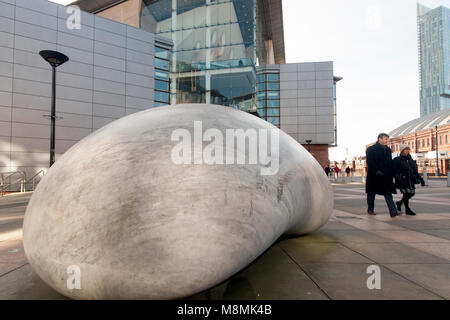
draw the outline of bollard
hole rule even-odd
[[[428,178],[427,169],[428,168],[424,167],[423,172],[423,179],[425,183],[425,186],[428,186]]]
[[[354,176],[354,172],[355,171],[351,170],[351,177],[350,181],[353,182],[354,180],[353,181]]]
[[[447,171],[447,186],[450,187],[450,175]]]

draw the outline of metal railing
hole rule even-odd
[[[41,170],[38,172],[32,177],[28,180],[26,181],[25,186],[25,187],[31,183],[31,190],[34,191],[37,183],[36,182],[37,178],[41,175],[42,175],[41,179],[45,174],[45,170]],[[38,182],[41,180],[37,181]]]
[[[26,190],[26,173],[23,171],[14,171],[12,172],[4,172],[0,173],[0,191],[2,196],[7,192],[8,192],[11,187],[15,185],[20,185],[20,192],[25,192]],[[11,181],[13,176],[15,176],[15,175],[19,175],[21,176],[18,180]]]

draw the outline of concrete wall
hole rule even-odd
[[[56,133],[56,149],[57,157],[78,141],[95,130],[114,120],[134,112],[153,107],[154,88],[154,34],[97,16],[82,12],[81,17],[81,29],[69,30],[66,25],[68,14],[65,7],[43,0],[0,0],[0,172],[15,170],[26,170],[28,178],[38,170],[48,167],[49,153],[50,120],[42,116],[50,114],[51,78],[51,68],[37,53],[44,49],[57,50],[69,56],[70,61],[57,69],[57,99],[56,103],[57,115],[63,119],[57,120]]]
[[[322,144],[329,145],[334,144],[334,119],[333,96],[333,62],[314,62],[310,63],[302,63],[280,64],[280,125],[282,129],[296,139],[299,143],[304,144],[306,140],[312,140],[312,144]]]

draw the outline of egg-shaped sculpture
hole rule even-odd
[[[32,267],[45,282],[63,295],[78,299],[168,299],[186,297],[209,288],[225,280],[245,267],[267,249],[282,235],[299,235],[315,231],[327,222],[332,212],[333,198],[329,182],[321,167],[311,155],[290,136],[267,122],[248,113],[221,106],[205,104],[185,104],[155,108],[132,114],[113,122],[94,132],[73,146],[56,161],[34,191],[26,211],[23,229],[23,240],[26,255]]]

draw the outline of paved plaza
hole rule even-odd
[[[311,235],[294,238],[282,238],[248,267],[218,286],[189,298],[194,299],[380,299],[450,299],[450,191],[445,180],[430,180],[429,186],[417,189],[417,194],[411,202],[411,208],[419,214],[415,217],[403,215],[394,219],[390,218],[384,199],[377,197],[375,209],[377,216],[366,216],[364,185],[359,182],[333,183],[335,206],[333,216],[323,228]],[[31,193],[0,197],[0,299],[67,299],[44,284],[32,270],[25,257],[22,244],[22,223],[25,210]],[[368,289],[368,266],[379,266],[381,289]]]

